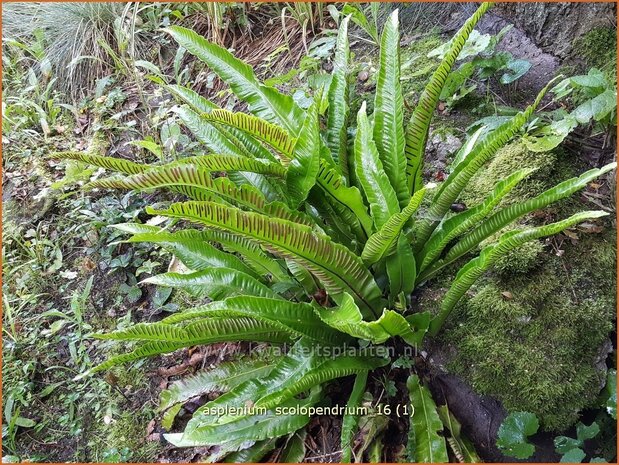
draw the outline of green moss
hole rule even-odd
[[[576,57],[583,59],[588,67],[595,67],[603,70],[609,74],[607,76],[611,82],[616,81],[616,66],[617,54],[616,50],[617,44],[617,33],[615,28],[607,27],[596,27],[575,41],[573,45],[573,51]]]
[[[616,255],[614,227],[608,221],[601,234],[580,233],[577,241],[551,239],[547,241],[534,241],[526,244],[501,259],[493,269],[493,273],[483,278],[474,289],[474,295],[462,301],[450,319],[444,332],[443,342],[456,349],[457,355],[447,367],[469,380],[478,392],[497,397],[509,411],[531,411],[537,414],[546,430],[563,430],[575,422],[580,411],[594,403],[604,374],[595,367],[602,355],[600,349],[612,330],[615,313]],[[503,201],[503,205],[509,205],[532,197],[585,169],[574,156],[556,151],[549,153],[533,153],[517,143],[505,147],[475,178],[460,199],[470,206],[480,203],[497,181],[504,178],[518,168],[533,167],[538,170],[515,188]],[[507,229],[555,221],[579,211],[596,208],[574,195],[548,207],[539,215],[530,215]],[[498,235],[484,242],[481,246],[496,240]]]
[[[109,373],[113,376],[115,385],[123,390],[128,388],[133,389],[148,385],[149,381],[146,377],[144,369],[140,367],[134,367],[130,368],[126,366],[118,366],[111,369]],[[126,353],[121,351],[118,353]]]
[[[156,453],[160,448],[160,444],[156,441],[146,441],[147,424],[154,415],[150,409],[146,408],[131,412],[127,411],[119,412],[111,412],[109,424],[100,426],[98,434],[93,436],[94,440],[89,445],[93,453],[94,461],[103,461],[112,453],[113,449],[121,450],[122,457],[121,461],[140,462],[149,462],[154,460]]]
[[[536,170],[516,186],[502,201],[503,206],[510,205],[514,203],[537,195],[548,187],[548,181],[551,177],[557,158],[556,152],[537,153],[529,151],[522,143],[513,143],[500,149],[488,165],[478,172],[461,195],[460,200],[469,206],[473,206],[482,202],[498,181],[505,178],[519,169],[528,168]]]
[[[616,253],[611,232],[604,234],[584,237],[574,246],[565,246],[565,254],[561,257],[547,253],[542,264],[530,273],[486,278],[479,286],[476,294],[460,304],[445,335],[445,342],[455,346],[460,354],[448,367],[469,380],[478,392],[498,397],[508,411],[532,411],[538,415],[545,430],[564,430],[576,421],[580,410],[593,404],[605,374],[596,368],[601,347],[613,327],[615,303],[614,291],[616,279],[615,268]]]
[[[539,256],[544,250],[544,244],[540,241],[532,241],[526,243],[501,257],[493,266],[496,271],[503,274],[512,273],[522,273],[526,272],[535,266],[538,262]]]
[[[150,382],[143,367],[129,367],[118,366],[106,373],[105,377],[110,386],[107,404],[102,406],[105,413],[103,420],[98,416],[88,443],[88,456],[89,460],[98,462],[110,460],[137,462],[149,462],[153,461],[160,446],[157,441],[150,441],[146,440],[148,424],[156,415],[149,404],[137,405],[133,402],[129,404],[126,395],[130,398],[134,396],[139,392],[148,390]],[[119,458],[112,458],[119,454]]]
[[[556,152],[537,153],[529,151],[522,143],[514,143],[501,148],[488,165],[481,169],[460,196],[460,201],[471,207],[481,203],[499,180],[504,179],[517,170],[525,168],[536,170],[522,181],[509,193],[503,199],[500,206],[504,207],[533,197],[570,176],[565,174],[556,162],[558,157]],[[544,247],[540,241],[534,241],[525,244],[500,258],[493,268],[501,273],[525,273],[538,262],[538,258]],[[489,238],[480,245],[480,249],[497,240],[500,235],[508,230],[522,227],[525,222],[518,222]]]
[[[431,35],[415,40],[408,45],[401,48],[401,57],[402,69],[401,74],[403,95],[406,101],[412,104],[417,101],[423,90],[427,84],[432,73],[439,64],[439,59],[427,57],[428,52],[442,45],[443,41],[438,34],[430,34]]]

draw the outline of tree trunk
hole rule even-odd
[[[616,26],[616,3],[588,3],[562,2],[560,3],[498,3],[493,9],[494,13],[502,17],[524,31],[544,51],[564,59],[570,54],[573,41],[598,26]]]

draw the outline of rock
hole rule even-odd
[[[439,134],[435,133],[432,137],[430,143],[431,147],[431,151],[434,151],[436,160],[445,163],[449,157],[455,154],[459,150],[463,143],[458,138],[451,134]]]
[[[362,71],[358,74],[357,78],[359,82],[364,82],[368,80],[369,76],[369,75],[368,71],[364,71],[366,70]]]
[[[477,394],[465,381],[457,376],[439,371],[432,376],[429,386],[434,398],[440,404],[446,403],[453,414],[462,425],[462,431],[474,444],[476,450],[485,461],[496,462],[514,462],[513,458],[504,456],[496,446],[496,440],[499,428],[507,413],[499,401],[492,397]],[[534,463],[547,462],[558,462],[559,456],[554,452],[553,435],[541,433],[530,439],[536,445],[536,452],[532,459]]]

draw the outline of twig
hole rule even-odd
[[[332,456],[339,454],[343,453],[342,452],[341,450],[333,452],[320,455],[310,457],[306,457],[305,460],[311,460],[320,459]]]

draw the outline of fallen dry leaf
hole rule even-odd
[[[154,419],[148,423],[147,428],[146,434],[147,436],[151,435],[154,431],[155,427],[156,424]]]
[[[579,238],[578,234],[570,230],[567,229],[563,231],[563,234],[569,238],[574,240],[578,240]]]
[[[604,230],[603,226],[598,225],[593,223],[581,223],[579,226],[579,230],[580,230],[585,233],[589,234],[596,233],[600,233]]]
[[[158,375],[165,377],[177,376],[183,373],[188,369],[189,365],[186,361],[178,365],[171,367],[159,367],[157,370]]]

